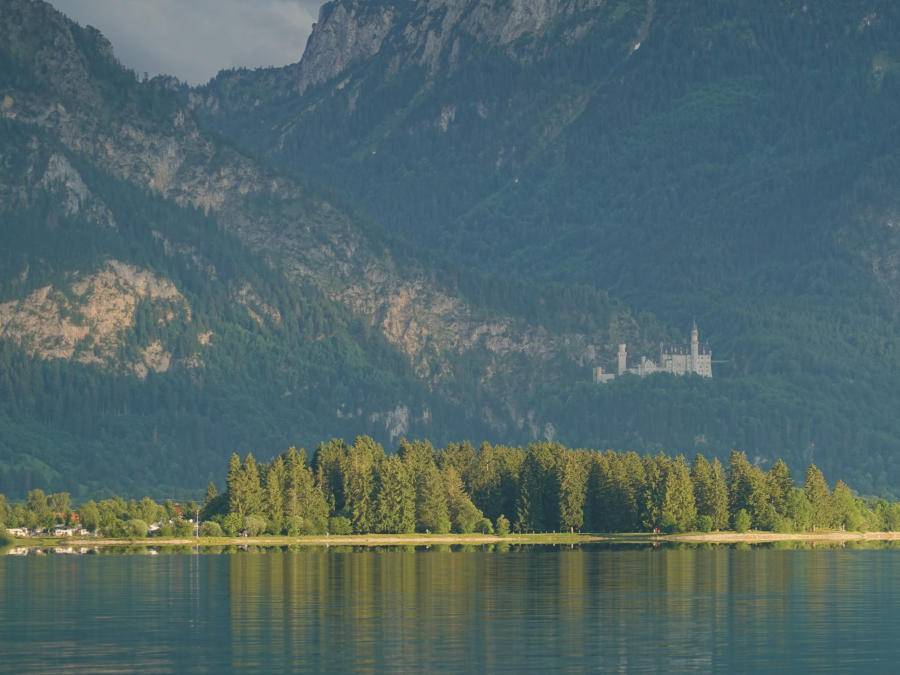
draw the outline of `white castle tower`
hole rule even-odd
[[[690,338],[691,362],[689,370],[693,372],[698,372],[697,367],[699,360],[699,333],[696,321],[694,321],[691,331]]]
[[[627,346],[623,343],[618,345],[617,364],[617,374],[607,373],[599,365],[593,369],[593,378],[595,383],[604,383],[630,372],[642,378],[656,372],[665,372],[677,375],[697,374],[703,377],[712,378],[712,367],[711,350],[708,343],[700,343],[698,326],[694,320],[690,333],[689,345],[660,343],[660,356],[658,362],[643,356],[639,364],[629,369],[627,362]]]

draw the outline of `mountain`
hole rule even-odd
[[[470,267],[538,283],[578,283],[607,293],[677,336],[695,316],[721,360],[714,383],[689,388],[686,382],[634,385],[640,392],[575,387],[559,394],[547,415],[577,443],[676,448],[685,452],[734,444],[765,463],[782,454],[795,465],[808,461],[853,473],[854,484],[875,492],[897,489],[900,430],[895,419],[900,243],[897,236],[899,55],[895,38],[900,16],[896,3],[885,1],[814,3],[798,1],[598,2],[576,0],[360,2],[337,0],[324,5],[301,62],[285,68],[223,72],[208,85],[182,94],[204,122],[274,165],[308,174],[342,192],[390,233]],[[628,422],[605,412],[625,397],[635,405]]]
[[[895,496],[900,479],[900,421],[896,417],[898,267],[896,73],[894,4],[699,2],[688,4],[578,0],[332,2],[325,4],[301,61],[285,68],[223,72],[207,86],[191,89],[166,76],[142,82],[115,60],[112,47],[95,29],[79,27],[41,1],[11,0],[0,6],[0,200],[5,235],[0,260],[0,491],[18,496],[31,487],[95,494],[103,488],[129,495],[189,495],[219,474],[232,451],[267,457],[288,447],[366,433],[392,448],[402,436],[511,443],[554,438],[567,445],[724,456],[737,447],[763,466],[783,456],[797,473],[810,461],[866,492]],[[617,343],[626,342],[631,356],[653,356],[659,342],[683,339],[694,317],[712,344],[714,378],[656,376],[593,384],[592,366],[614,369]]]
[[[651,321],[647,334],[625,307],[592,288],[537,287],[462,271],[389,238],[336,195],[286,171],[265,166],[220,135],[204,131],[179,99],[177,83],[165,77],[141,83],[115,60],[111,46],[95,29],[77,26],[45,3],[17,0],[0,7],[0,208],[5,222],[0,274],[0,491],[17,495],[32,487],[88,493],[103,488],[125,493],[184,493],[212,479],[233,451],[270,455],[292,444],[310,446],[331,436],[369,434],[390,445],[406,434],[445,442],[462,434],[523,442],[544,437],[547,420],[537,415],[532,401],[536,384],[561,383],[573,372],[588,380],[588,362],[623,338],[647,344],[661,334]],[[503,308],[505,294],[519,297],[519,311]]]

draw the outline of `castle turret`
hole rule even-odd
[[[690,346],[691,352],[691,363],[690,370],[694,372],[699,372],[699,334],[696,321],[694,321],[691,332],[691,342]]]
[[[618,375],[622,375],[626,372],[627,366],[627,359],[626,344],[619,344],[618,351]]]

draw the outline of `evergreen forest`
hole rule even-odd
[[[202,503],[160,504],[149,498],[127,501],[119,497],[87,501],[74,510],[69,492],[46,495],[41,489],[31,491],[25,501],[11,504],[0,494],[0,524],[46,530],[58,523],[74,523],[109,537],[146,537],[151,524],[157,524],[160,536],[190,537],[195,513],[200,517],[199,536],[274,535],[457,533],[605,532],[766,531],[789,533],[820,530],[897,531],[900,526],[900,503],[861,498],[840,479],[831,489],[817,466],[809,465],[802,481],[795,483],[786,464],[779,459],[767,472],[751,464],[744,453],[733,451],[726,465],[698,454],[690,463],[684,457],[569,449],[557,443],[535,443],[523,448],[483,443],[477,450],[468,442],[452,443],[436,451],[429,441],[403,441],[392,455],[369,437],[359,437],[350,445],[337,438],[318,445],[309,462],[304,450],[293,447],[264,463],[250,455],[230,457],[223,493],[211,481]]]

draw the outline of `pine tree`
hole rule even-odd
[[[415,529],[415,489],[405,465],[400,457],[395,454],[379,464],[376,471],[377,483],[377,493],[375,503],[375,531],[381,533],[412,533]]]
[[[204,498],[203,505],[205,509],[218,495],[218,493],[214,483],[210,481],[207,486]]]
[[[342,463],[347,453],[347,447],[342,440],[333,439],[326,444],[320,444],[316,449],[312,462],[316,476],[317,483],[321,488],[331,512],[336,513],[342,513],[345,508],[346,497],[345,499]]]
[[[743,508],[751,518],[753,526],[759,527],[763,526],[766,514],[766,507],[769,502],[768,486],[765,474],[757,467],[750,465],[744,452],[739,452],[732,450],[730,457],[727,475],[728,493],[732,517]]]
[[[813,528],[819,527],[828,528],[835,526],[835,518],[830,491],[822,473],[815,465],[811,464],[807,469],[804,486],[804,492],[810,507],[810,523]]]
[[[420,474],[416,486],[416,529],[421,532],[426,531],[434,533],[446,533],[450,531],[450,523],[446,497],[446,490],[441,476],[434,462],[430,461],[424,468]]]
[[[374,528],[375,465],[386,457],[383,448],[369,437],[363,436],[356,439],[353,445],[349,447],[341,466],[343,477],[344,492],[346,500],[344,508],[352,523],[354,532],[361,533],[373,532]]]
[[[233,513],[238,515],[242,519],[244,514],[243,509],[244,505],[243,500],[243,483],[241,471],[241,462],[237,453],[233,453],[229,461],[229,466],[226,478],[226,488],[228,496],[228,507],[229,513]]]
[[[242,463],[235,452],[230,461],[227,479],[229,512],[236,514],[242,519],[248,515],[257,515],[263,513],[263,491],[260,484],[258,468],[251,452],[247,456]]]
[[[284,515],[284,505],[286,489],[286,467],[283,459],[280,455],[272,461],[265,471],[265,481],[264,502],[265,514],[268,520],[270,533],[281,534]]]
[[[559,486],[558,508],[560,516],[559,527],[563,530],[581,531],[584,524],[584,507],[586,496],[586,487],[591,457],[585,451],[569,451],[564,453],[557,463],[557,482]]]
[[[300,496],[306,467],[305,451],[298,451],[296,447],[292,446],[284,453],[285,473],[285,495],[283,504],[285,517],[298,517]]]
[[[769,495],[769,500],[778,515],[782,517],[786,516],[787,499],[794,484],[787,466],[782,459],[778,459],[775,464],[771,467],[766,476]]]
[[[671,465],[665,480],[665,491],[661,519],[663,524],[668,529],[673,528],[677,531],[684,531],[692,527],[697,517],[693,487],[684,456],[677,456]]]
[[[473,532],[476,524],[482,519],[483,514],[472,502],[466,492],[461,479],[452,465],[448,465],[442,473],[447,495],[448,514],[450,519],[451,528],[454,532],[467,534]]]
[[[549,531],[557,529],[560,520],[559,511],[559,484],[556,469],[556,453],[561,446],[549,443],[534,443],[526,449],[525,459],[520,476],[519,498],[516,507],[516,529],[521,532],[528,531]]]
[[[711,517],[712,529],[720,530],[728,527],[728,493],[723,468],[717,457],[711,465],[703,455],[698,453],[692,465],[691,475],[694,491],[696,508],[698,515]]]
[[[672,460],[660,452],[657,456],[643,458],[646,478],[643,494],[643,504],[642,521],[645,528],[663,527],[663,509],[665,504],[666,490],[666,480],[672,469]]]

